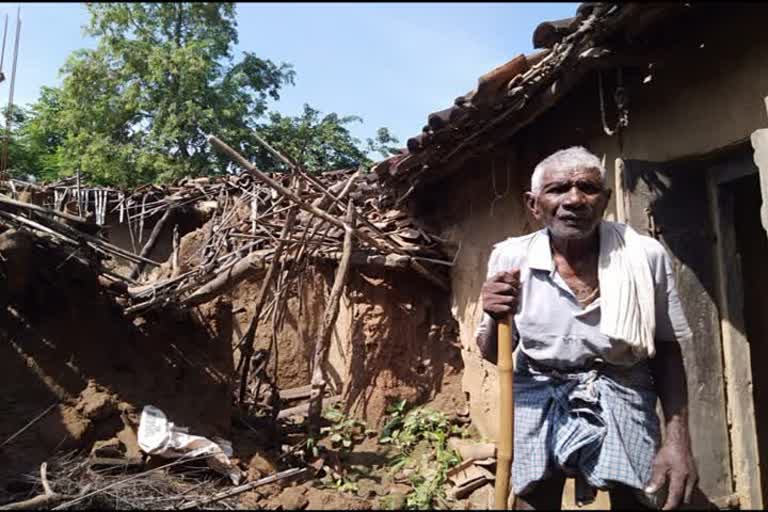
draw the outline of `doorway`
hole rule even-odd
[[[733,197],[733,224],[736,254],[741,269],[743,326],[745,336],[750,348],[750,355],[752,370],[752,386],[763,503],[766,503],[766,480],[768,473],[766,466],[768,459],[768,372],[764,371],[768,360],[768,239],[761,223],[759,214],[762,200],[758,173],[753,173],[724,184],[724,192]]]
[[[729,437],[731,468],[734,496],[742,509],[762,509],[764,503],[768,503],[768,419],[768,373],[764,369],[768,360],[768,287],[768,269],[763,266],[768,259],[768,239],[760,221],[760,209],[762,202],[759,173],[753,161],[751,149],[745,145],[708,164],[710,200],[715,228],[717,255],[718,304],[721,331],[724,385],[729,424]]]

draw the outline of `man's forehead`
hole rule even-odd
[[[545,168],[542,174],[542,183],[549,183],[557,181],[565,181],[576,177],[583,178],[595,178],[600,181],[602,181],[600,170],[596,167],[591,167],[577,166],[579,167],[552,168]]]

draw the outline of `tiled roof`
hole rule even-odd
[[[416,188],[424,181],[438,179],[447,166],[455,167],[472,153],[489,147],[493,128],[504,126],[506,131],[519,129],[555,103],[589,70],[613,55],[609,42],[612,37],[630,24],[651,23],[680,5],[659,3],[643,4],[582,3],[573,18],[540,23],[532,35],[536,52],[526,55],[519,55],[478,78],[477,88],[456,98],[453,105],[443,110],[429,114],[421,133],[407,140],[407,148],[397,155],[377,163],[373,169],[384,183],[395,188]]]

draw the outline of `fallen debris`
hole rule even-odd
[[[243,473],[231,462],[232,448],[230,442],[219,438],[213,441],[201,436],[190,435],[187,428],[177,426],[168,421],[164,413],[157,408],[147,404],[142,411],[138,434],[138,443],[142,450],[148,454],[168,458],[206,456],[206,461],[212,469],[229,477],[234,485],[238,485]]]
[[[73,497],[57,493],[52,490],[47,478],[47,463],[43,462],[40,468],[40,476],[44,493],[30,499],[6,505],[0,506],[0,510],[21,510],[40,509],[41,507],[50,506]]]
[[[179,510],[186,510],[199,507],[205,505],[246,492],[260,486],[295,477],[302,475],[309,471],[305,468],[294,468],[257,480],[214,495],[209,497],[189,502],[178,507]]]
[[[340,309],[346,316],[360,296],[360,278],[350,267],[366,266],[365,286],[388,282],[372,270],[394,273],[411,270],[443,290],[452,261],[442,240],[403,211],[391,208],[391,200],[378,188],[376,176],[357,168],[313,175],[294,165],[291,174],[268,174],[247,166],[245,174],[182,180],[170,186],[145,186],[129,192],[62,182],[43,186],[28,184],[34,193],[0,202],[0,232],[23,233],[38,252],[50,249],[51,260],[76,260],[91,291],[137,338],[145,335],[153,322],[173,324],[198,315],[207,322],[205,339],[197,346],[162,354],[174,380],[196,371],[212,380],[213,388],[234,396],[241,421],[234,423],[252,438],[272,442],[274,448],[290,443],[284,453],[260,452],[276,461],[272,468],[255,470],[246,462],[255,460],[259,451],[230,445],[218,435],[237,441],[218,423],[186,424],[207,429],[205,438],[173,424],[161,409],[146,404],[137,420],[139,406],[153,401],[131,394],[134,375],[126,375],[121,387],[90,378],[102,361],[70,359],[68,369],[86,376],[93,400],[72,399],[77,405],[63,405],[78,442],[88,438],[87,459],[78,459],[74,470],[56,468],[51,485],[43,484],[43,498],[58,509],[104,505],[121,508],[153,506],[161,508],[232,507],[229,499],[260,486],[264,490],[240,499],[275,496],[270,484],[302,474],[310,467],[317,473],[333,471],[343,479],[356,473],[344,470],[338,455],[350,451],[349,427],[354,419],[356,429],[372,436],[365,423],[351,416],[335,426],[319,428],[322,409],[342,401],[348,387],[337,369],[326,373]],[[317,328],[311,335],[315,351],[308,347],[307,381],[292,382],[282,390],[276,385],[278,338],[291,301],[303,300],[302,289],[307,283],[318,288]],[[204,462],[238,487],[221,491],[222,479],[183,482],[192,471],[204,476]],[[196,350],[206,350],[215,339],[228,350],[216,356],[227,364],[198,363]],[[369,507],[378,492],[369,486],[362,486],[354,506]],[[422,373],[419,383],[422,401],[441,383]],[[442,334],[431,327],[441,319],[430,310],[424,331],[436,345]],[[414,308],[410,297],[405,312],[421,332],[424,308]],[[181,222],[191,210],[201,219],[196,232],[180,229]],[[265,349],[262,333],[265,321],[271,323],[271,345]],[[119,348],[129,360],[134,357],[129,335]],[[113,227],[124,224],[130,237],[111,237]],[[14,196],[27,185],[14,179],[9,195]],[[172,244],[172,252],[158,257],[154,247]],[[15,492],[3,497],[6,502],[28,497]],[[237,296],[238,285],[249,291],[249,301]],[[329,297],[323,281],[336,275]],[[310,444],[328,437],[331,446],[323,448]],[[179,458],[156,468],[158,457]],[[110,361],[119,374],[126,361]],[[248,314],[239,324],[233,309]],[[244,467],[252,481],[241,485]],[[119,417],[127,430],[114,432]],[[354,389],[347,399],[352,404],[359,391]],[[171,329],[170,347],[179,343]],[[295,423],[296,417],[309,417],[309,422]],[[318,437],[307,438],[307,425]],[[185,475],[179,483],[172,474]],[[20,325],[28,319],[16,315]]]

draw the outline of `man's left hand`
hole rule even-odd
[[[663,487],[665,483],[669,483],[667,498],[663,510],[672,510],[679,506],[682,499],[685,504],[690,504],[692,494],[698,482],[698,475],[694,459],[691,452],[689,444],[681,440],[665,442],[655,457],[652,469],[652,475],[649,483],[645,490],[648,494],[653,494]]]

